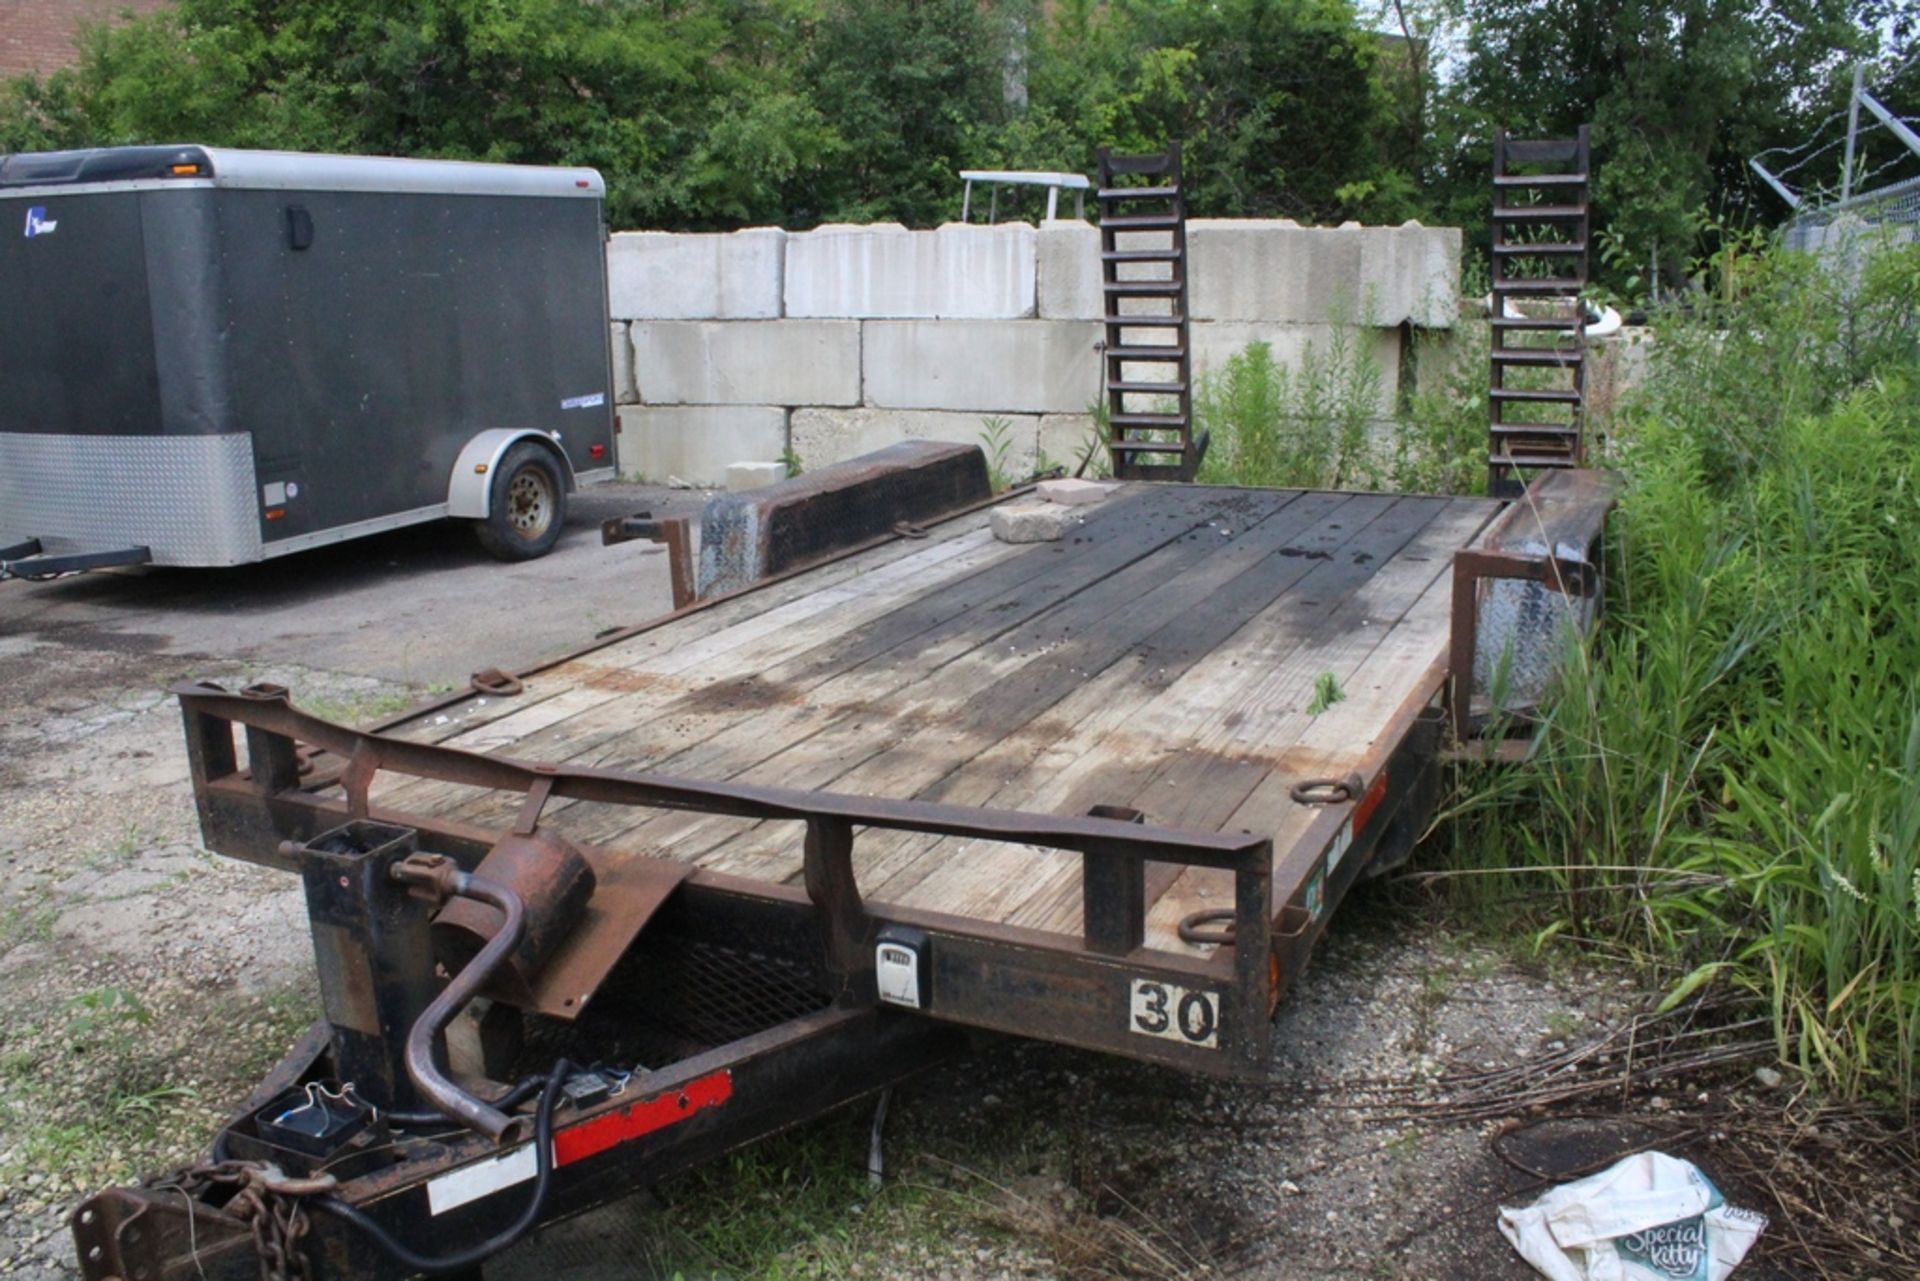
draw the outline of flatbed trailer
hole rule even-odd
[[[987,1033],[1011,1033],[1244,1080],[1267,1073],[1272,1012],[1353,883],[1405,857],[1434,811],[1444,744],[1471,724],[1474,641],[1492,578],[1521,578],[1573,598],[1597,594],[1596,541],[1612,493],[1593,473],[1557,473],[1517,500],[1125,484],[1059,541],[1016,546],[993,537],[988,502],[596,641],[583,650],[360,731],[301,712],[284,688],[180,686],[196,797],[210,848],[303,875],[327,1015],[245,1103],[198,1166],[160,1187],[109,1189],[80,1205],[72,1223],[88,1277],[256,1276],[263,1267],[314,1277],[477,1271],[501,1223],[520,1228],[573,1214],[889,1084]],[[327,1131],[303,1146],[296,1113]],[[436,995],[434,958],[455,977]]]

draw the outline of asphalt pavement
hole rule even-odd
[[[534,562],[502,563],[487,556],[465,524],[443,520],[247,566],[224,569],[141,568],[91,572],[48,582],[0,582],[0,638],[23,637],[74,647],[279,663],[370,676],[418,687],[463,683],[475,669],[522,667],[582,645],[598,632],[643,621],[672,608],[667,559],[660,545],[638,542],[602,547],[598,524],[609,517],[648,510],[659,516],[700,514],[704,493],[614,482],[572,494],[562,539],[551,554]]]

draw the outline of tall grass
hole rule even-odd
[[[1268,343],[1256,341],[1198,379],[1194,402],[1195,424],[1212,438],[1198,478],[1202,483],[1331,489],[1381,488],[1410,492],[1477,492],[1485,484],[1487,342],[1483,331],[1420,333],[1410,358],[1437,367],[1396,403],[1388,403],[1382,362],[1370,344],[1375,332],[1338,317],[1320,342],[1305,345],[1296,364],[1281,363]]]
[[[1750,264],[1748,291],[1657,318],[1653,374],[1613,424],[1605,460],[1628,481],[1611,532],[1607,620],[1593,644],[1571,654],[1557,699],[1536,728],[1536,755],[1519,769],[1469,774],[1451,834],[1460,861],[1502,875],[1461,877],[1462,895],[1480,907],[1531,913],[1538,933],[1580,938],[1664,968],[1675,994],[1712,984],[1743,992],[1771,1012],[1782,1057],[1825,1088],[1849,1097],[1882,1097],[1913,1113],[1920,1081],[1920,398],[1914,309],[1920,305],[1920,247],[1886,248],[1860,271],[1828,272],[1806,258],[1767,252]]]

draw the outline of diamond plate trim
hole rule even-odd
[[[262,553],[251,433],[204,436],[71,435],[0,433],[0,533],[18,539],[39,538],[48,552],[146,545],[156,565],[221,566],[258,561]]]

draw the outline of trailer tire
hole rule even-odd
[[[490,487],[488,517],[476,523],[475,532],[482,546],[493,556],[506,562],[534,559],[547,554],[559,539],[566,513],[566,489],[562,464],[550,449],[531,441],[521,441],[507,451],[495,471]]]

